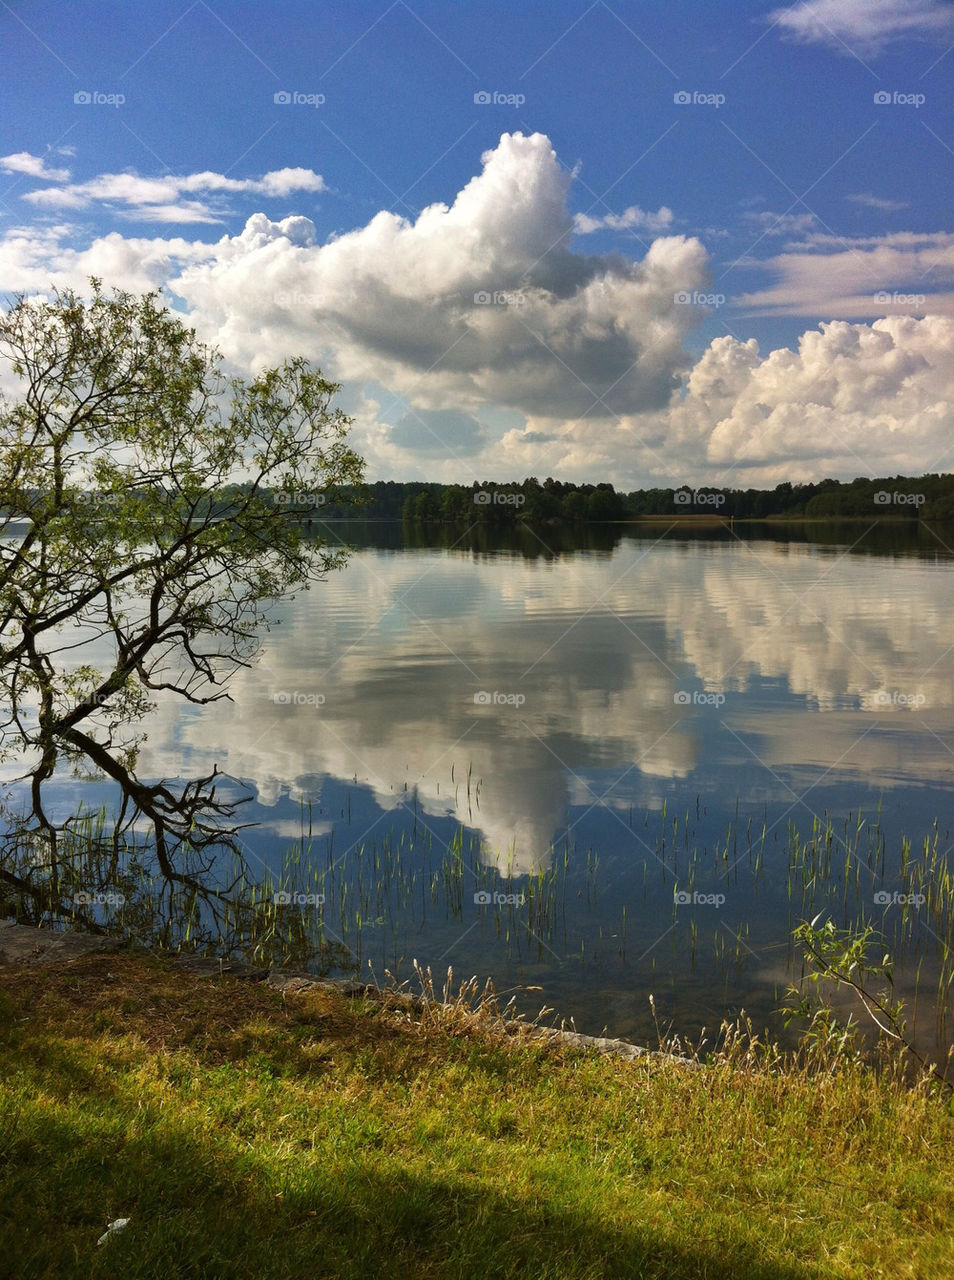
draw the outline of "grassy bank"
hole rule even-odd
[[[726,1278],[951,1277],[954,1252],[954,1121],[941,1098],[851,1065],[830,1072],[773,1069],[737,1048],[703,1070],[693,1071],[652,1059],[630,1063],[524,1042],[459,1014],[422,1017],[322,990],[289,994],[227,977],[203,979],[150,958],[113,953],[50,968],[0,967],[0,1272],[18,1277],[248,1277],[522,1277]],[[128,1229],[95,1247],[108,1221],[130,1217]]]

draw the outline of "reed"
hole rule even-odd
[[[576,845],[571,813],[532,874],[517,875],[521,849],[489,850],[474,827],[425,819],[415,792],[390,828],[361,835],[348,790],[329,832],[321,831],[311,804],[299,805],[300,833],[264,872],[224,849],[210,867],[185,851],[182,881],[172,882],[158,874],[146,841],[131,828],[119,829],[104,806],[76,814],[57,839],[55,862],[42,838],[4,816],[9,837],[0,854],[0,870],[30,876],[31,893],[3,886],[4,910],[33,923],[116,932],[152,949],[240,955],[257,964],[355,972],[371,963],[404,976],[425,932],[437,955],[466,933],[475,947],[493,946],[493,967],[557,962],[578,967],[580,984],[593,983],[611,959],[619,973],[661,974],[674,984],[702,966],[729,995],[751,979],[753,966],[775,954],[796,977],[800,958],[790,936],[799,925],[825,911],[840,927],[872,928],[894,962],[894,974],[916,1036],[934,1038],[939,1053],[949,1047],[954,1013],[954,882],[946,840],[937,822],[917,837],[886,838],[880,806],[874,814],[815,815],[806,823],[773,824],[767,811],[748,812],[738,798],[720,835],[708,839],[714,825],[700,797],[675,809],[669,797],[639,822],[628,812],[626,830],[642,831],[627,862],[617,848]],[[671,938],[647,955],[658,925],[658,903],[675,887],[724,893],[741,906],[731,926],[713,913],[680,917],[673,904]],[[477,813],[480,780],[451,766],[451,786]],[[474,900],[489,893],[491,907]]]

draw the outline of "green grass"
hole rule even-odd
[[[231,978],[201,979],[148,957],[102,954],[57,968],[0,967],[0,1273],[17,1277],[312,1278],[626,1277],[705,1278],[887,1277],[948,1280],[954,1270],[954,1123],[942,1097],[853,1063],[827,1071],[775,1067],[738,1044],[700,1072],[653,1060],[631,1063],[541,1047],[460,1012],[425,1018],[318,990],[289,996]],[[131,1217],[127,1230],[96,1248],[108,1220]]]

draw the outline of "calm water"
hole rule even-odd
[[[917,859],[928,836],[937,866],[947,865],[954,794],[954,559],[941,536],[887,527],[813,531],[686,531],[661,526],[636,532],[596,531],[585,548],[528,533],[511,547],[360,545],[343,572],[276,609],[259,664],[236,675],[231,702],[198,709],[169,700],[150,716],[139,768],[143,776],[189,777],[220,767],[255,798],[247,808],[246,852],[252,872],[279,867],[304,831],[297,856],[326,896],[314,925],[350,947],[363,971],[408,977],[413,957],[442,974],[492,976],[499,989],[534,985],[520,1006],[535,1012],[544,1001],[586,1031],[647,1039],[650,992],[665,1018],[690,1035],[744,1008],[761,1024],[769,1020],[790,975],[790,927],[824,907],[839,922],[872,918],[899,952],[899,985],[938,970],[948,942],[936,917],[894,898],[912,887],[902,870],[903,837]],[[390,527],[344,540],[400,544],[399,531]],[[930,1002],[921,1003],[918,1028],[935,1030]],[[807,870],[795,850],[812,837],[817,832]]]

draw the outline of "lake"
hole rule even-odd
[[[533,1015],[545,1003],[585,1032],[654,1041],[650,993],[661,1021],[692,1038],[742,1010],[782,1035],[777,1008],[797,968],[788,938],[793,925],[824,910],[839,924],[872,920],[896,956],[898,988],[908,993],[920,1043],[950,1042],[936,986],[946,980],[952,920],[948,875],[954,793],[954,561],[949,530],[910,523],[692,528],[667,523],[482,535],[460,529],[406,535],[399,526],[336,525],[331,535],[355,547],[345,570],[275,608],[258,663],[235,675],[231,701],[197,709],[168,698],[148,717],[138,768],[142,777],[192,777],[219,766],[246,795],[244,850],[252,876],[275,875],[290,864],[300,897],[289,903],[324,940],[347,948],[362,975],[412,977],[412,961],[517,991],[519,1008]]]

